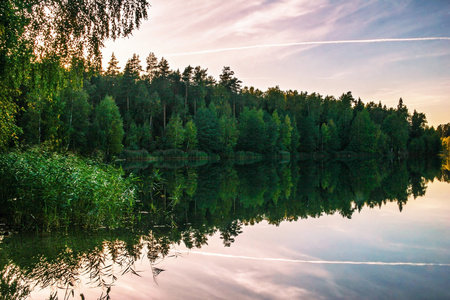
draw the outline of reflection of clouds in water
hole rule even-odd
[[[246,289],[248,293],[251,293],[250,298],[257,297],[257,298],[261,297],[269,299],[286,299],[317,298],[317,296],[313,291],[309,291],[300,287],[292,286],[283,283],[279,283],[272,281],[267,280],[267,277],[259,272],[253,271],[255,272],[232,274],[229,279],[234,281],[242,287]]]
[[[285,281],[284,273],[279,274],[270,264],[261,268],[259,266],[256,268],[250,264],[229,263],[221,264],[213,259],[209,260],[204,258],[198,259],[191,257],[193,259],[187,259],[180,263],[176,263],[172,260],[166,260],[167,269],[171,272],[163,274],[159,281],[159,286],[151,285],[148,286],[152,299],[240,299],[244,300],[251,299],[317,299],[318,295],[313,291],[308,291],[308,289],[303,287],[293,286],[292,283]],[[175,255],[179,258],[183,258],[183,255]]]
[[[435,263],[413,262],[392,262],[370,261],[338,261],[316,260],[301,260],[278,258],[274,258],[256,257],[224,254],[194,251],[182,250],[176,250],[176,252],[181,253],[197,254],[207,256],[211,256],[229,258],[243,259],[252,260],[264,261],[285,262],[296,263],[319,264],[334,264],[357,265],[375,265],[398,266],[441,266],[450,267],[450,263]]]

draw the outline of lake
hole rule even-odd
[[[123,166],[142,177],[141,210],[139,225],[119,231],[103,230],[96,232],[73,231],[57,234],[15,234],[1,238],[2,283],[8,282],[9,290],[3,285],[2,292],[9,297],[35,299],[82,299],[119,299],[432,299],[450,299],[450,198],[449,171],[441,168],[437,161],[373,160],[349,160],[345,161],[319,161],[232,163],[196,165],[145,165]],[[155,188],[145,179],[158,168],[163,184]]]

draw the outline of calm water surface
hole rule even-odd
[[[148,234],[110,233],[106,236],[80,234],[75,236],[36,238],[15,236],[3,239],[4,248],[15,264],[37,282],[29,297],[31,299],[48,299],[50,294],[57,295],[59,299],[80,299],[80,292],[87,299],[98,299],[107,295],[114,299],[408,299],[450,299],[450,184],[437,180],[428,170],[415,168],[410,165],[388,165],[355,170],[355,165],[324,166],[314,165],[280,166],[270,167],[273,172],[257,165],[228,167],[224,169],[202,171],[203,168],[168,170],[166,188],[160,197],[171,211],[148,228]],[[14,251],[25,252],[20,256],[14,256]],[[27,244],[27,249],[21,249],[20,244]],[[386,187],[396,180],[398,185]],[[208,188],[202,184],[210,179]],[[255,170],[266,174],[254,175]],[[43,278],[53,283],[46,285]],[[47,276],[36,276],[48,272]]]

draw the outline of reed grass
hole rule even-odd
[[[27,229],[49,230],[71,226],[78,226],[90,228],[107,227],[116,227],[127,218],[132,217],[132,213],[136,200],[136,179],[131,176],[125,177],[123,171],[112,166],[99,163],[72,155],[52,153],[37,149],[24,152],[16,151],[0,155],[0,178],[2,183],[0,189],[0,202],[4,214],[17,226]]]

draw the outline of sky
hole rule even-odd
[[[434,126],[450,122],[450,0],[413,1],[405,0],[391,1],[383,0],[349,1],[327,0],[268,0],[226,1],[208,0],[150,0],[149,17],[129,38],[106,42],[103,52],[103,65],[105,69],[113,51],[122,68],[134,54],[138,54],[145,69],[145,58],[152,52],[160,59],[164,56],[168,61],[171,69],[183,71],[188,65],[208,68],[208,73],[218,80],[224,66],[229,66],[244,86],[252,86],[263,91],[278,85],[282,90],[294,90],[338,97],[349,91],[364,102],[381,102],[389,107],[396,107],[400,96],[411,113],[415,110],[425,113],[429,124]]]

